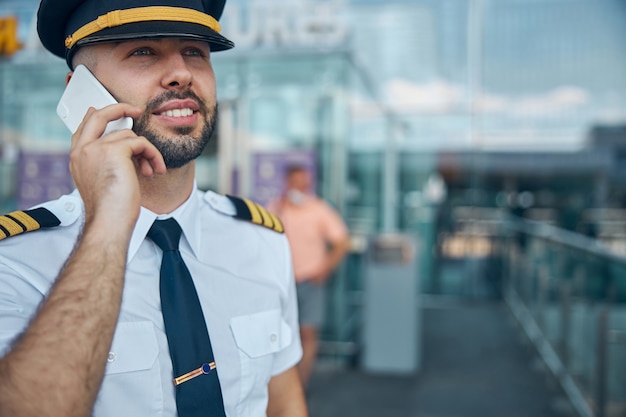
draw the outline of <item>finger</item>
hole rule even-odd
[[[71,153],[70,161],[84,159],[85,152],[98,154],[104,156],[105,145],[107,150],[106,154],[111,155],[111,151],[122,159],[127,158],[132,161],[141,174],[149,177],[159,173],[165,173],[166,170],[162,155],[155,146],[144,137],[138,137],[130,128],[118,131],[112,132],[103,137],[99,141],[85,142],[81,147],[75,147]]]
[[[154,170],[152,166],[149,161],[142,157],[137,160],[139,167],[139,171],[142,176],[147,177],[149,178],[154,176],[155,174]]]
[[[142,156],[138,156],[133,158],[137,171],[142,175],[148,177],[152,177],[154,174],[152,167],[148,161],[144,158]]]
[[[162,155],[155,146],[144,137],[135,137],[124,140],[129,147],[131,152],[130,156],[134,158],[139,162],[142,175],[146,173],[150,176],[157,174],[164,174],[166,171],[166,167]],[[146,162],[150,168],[145,167]]]
[[[78,139],[82,134],[83,128],[87,120],[93,112],[97,110],[93,107],[89,107],[86,114],[71,138],[71,142],[73,146],[78,140]]]
[[[126,103],[120,103],[111,105],[98,110],[89,110],[77,132],[77,137],[76,141],[89,141],[98,139],[102,136],[108,123],[123,117],[137,118],[141,115],[142,109]]]
[[[138,137],[135,132],[130,129],[124,129],[112,131],[106,135],[100,138],[100,142],[114,142]]]

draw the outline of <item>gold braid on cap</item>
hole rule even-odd
[[[123,25],[125,24],[150,21],[167,21],[191,23],[198,24],[209,28],[220,34],[221,28],[219,22],[211,16],[205,13],[196,10],[178,7],[162,6],[149,6],[144,7],[112,11],[100,16],[95,20],[86,24],[67,37],[65,41],[65,45],[67,49],[72,48],[76,43],[85,38],[104,29]]]

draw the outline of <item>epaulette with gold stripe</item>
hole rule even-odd
[[[38,208],[21,211],[16,211],[0,216],[0,240],[27,232],[33,231],[42,228],[56,227],[62,222],[51,212],[45,208],[40,207]]]
[[[248,199],[227,195],[226,197],[232,202],[236,209],[236,218],[249,221],[255,224],[264,226],[279,233],[284,233],[284,228],[282,222],[277,217],[262,206]]]

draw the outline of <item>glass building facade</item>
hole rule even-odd
[[[491,185],[481,183],[488,167],[481,167],[480,152],[555,152],[557,157],[586,149],[592,126],[619,123],[624,118],[624,73],[626,62],[618,41],[623,33],[624,5],[618,1],[553,0],[535,1],[383,1],[263,2],[230,0],[222,20],[224,32],[239,45],[234,51],[214,55],[221,114],[221,130],[216,144],[199,163],[199,184],[204,188],[238,192],[264,200],[276,189],[257,190],[255,179],[255,154],[299,150],[315,154],[319,192],[343,210],[356,226],[371,232],[401,229],[410,221],[406,214],[423,196],[425,181],[441,171],[441,154],[447,162],[455,157],[446,154],[460,152],[476,173],[464,188],[480,190]],[[1,207],[11,208],[19,205],[20,154],[24,152],[64,153],[69,147],[68,135],[53,111],[64,84],[65,64],[41,50],[34,38],[32,19],[38,1],[0,1],[0,14],[20,18],[19,36],[26,49],[0,62],[0,116],[2,156]],[[511,180],[501,186],[507,191],[523,191]],[[493,195],[488,204],[497,205]],[[454,188],[453,177],[446,184]]]

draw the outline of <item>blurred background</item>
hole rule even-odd
[[[218,86],[219,132],[198,163],[197,181],[200,188],[241,195],[265,203],[282,191],[282,167],[298,162],[312,167],[317,192],[341,213],[352,235],[352,250],[328,285],[327,317],[316,371],[307,393],[312,416],[419,416],[430,417],[517,416],[626,416],[626,167],[626,2],[622,0],[228,0],[222,20],[223,33],[237,44],[235,50],[212,55]],[[70,134],[55,113],[68,69],[63,61],[42,50],[33,27],[39,0],[0,0],[0,209],[5,212],[54,198],[74,188],[67,167]]]

